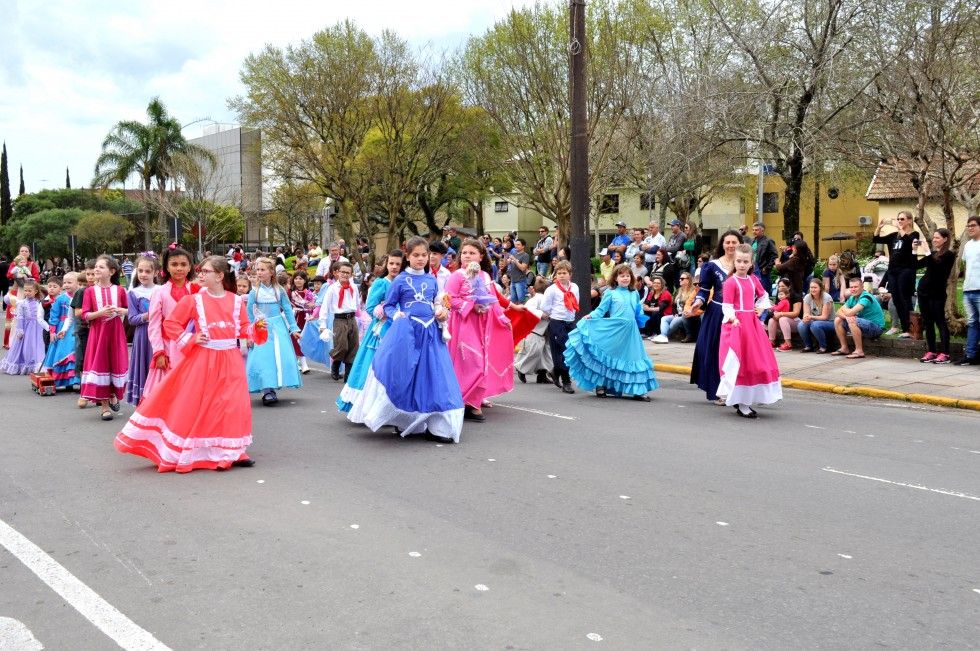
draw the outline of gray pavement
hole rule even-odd
[[[466,426],[459,446],[372,432],[344,421],[332,405],[340,385],[315,372],[301,391],[284,392],[276,408],[255,407],[254,469],[159,475],[141,459],[118,455],[110,443],[121,422],[101,423],[94,409],[77,410],[73,396],[34,397],[23,378],[0,376],[4,401],[0,471],[0,517],[120,611],[172,649],[421,648],[527,649],[610,648],[975,648],[980,637],[980,420],[975,413],[787,390],[786,399],[751,422],[709,403],[679,376],[664,374],[650,404],[560,394],[551,386],[520,385],[488,411],[487,423]],[[0,546],[0,617],[19,621],[48,649],[110,649],[114,644]]]

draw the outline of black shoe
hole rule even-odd
[[[268,391],[263,394],[262,399],[262,404],[265,406],[269,406],[273,405],[278,402],[278,398],[275,391]]]
[[[980,365],[980,361],[975,358],[964,358],[955,363],[955,365],[960,366],[965,366]]]
[[[536,384],[546,384],[551,382],[549,375],[546,371],[537,371]]]
[[[597,387],[595,391],[595,395],[600,398],[604,398],[607,397],[607,393],[605,388],[603,387]]]
[[[255,461],[251,459],[242,459],[233,462],[231,466],[238,467],[252,467],[255,465]]]
[[[517,372],[517,376],[519,380],[522,384],[526,384],[526,377],[525,373]]]
[[[452,438],[439,436],[431,433],[432,432],[426,432],[425,435],[426,440],[429,440],[437,443],[446,444],[454,444],[455,442]]]
[[[331,376],[334,381],[340,380],[340,370],[341,362],[337,361],[334,361],[331,366]]]
[[[475,422],[483,422],[487,419],[483,413],[477,413],[470,408],[466,408],[464,411],[464,420],[469,420]]]
[[[561,386],[561,388],[562,392],[568,394],[574,394],[575,392],[574,388],[572,387],[570,383],[566,383]]]
[[[736,408],[736,412],[740,417],[752,419],[757,419],[757,413],[753,410],[750,409],[750,413],[746,414]]]
[[[110,409],[114,412],[119,412],[120,410],[120,401],[116,400],[115,402],[110,401],[109,404]]]
[[[649,396],[645,394],[641,395],[637,395],[631,396],[631,399],[635,401],[651,402],[651,400],[650,396]]]
[[[560,374],[556,372],[552,372],[552,382],[557,388],[561,389],[563,384],[561,380]]]

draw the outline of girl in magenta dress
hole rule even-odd
[[[82,374],[81,398],[100,405],[103,420],[113,420],[113,412],[119,412],[119,403],[124,395],[128,373],[128,351],[124,320],[128,312],[128,300],[126,291],[118,285],[119,265],[111,255],[101,255],[96,260],[94,269],[95,283],[86,288],[82,304],[81,317],[91,325],[85,355],[85,366]]]
[[[444,287],[450,310],[448,324],[450,353],[466,407],[463,418],[480,422],[485,420],[482,410],[484,399],[512,391],[514,381],[514,339],[511,325],[497,296],[490,273],[491,266],[482,242],[468,238],[460,247],[461,268],[451,274]]]
[[[183,297],[196,293],[200,288],[197,284],[190,282],[193,277],[192,255],[185,250],[174,246],[165,251],[162,260],[162,277],[165,282],[155,290],[151,298],[147,328],[147,335],[152,351],[151,363],[143,389],[144,396],[150,393],[154,385],[162,379],[183,357],[181,350],[167,334],[163,327],[164,320],[170,316],[178,303]]]
[[[739,417],[756,418],[756,413],[750,406],[754,404],[771,404],[782,398],[779,369],[766,332],[758,317],[758,311],[770,307],[768,296],[758,279],[752,272],[752,248],[746,244],[736,246],[734,262],[735,273],[723,283],[722,321],[719,354],[720,381],[717,394],[725,398],[725,405],[734,406]]]

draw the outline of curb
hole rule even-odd
[[[892,400],[937,406],[980,411],[980,401],[954,398],[916,393],[906,393],[865,386],[848,386],[787,378],[782,378],[782,385],[789,388],[846,395]],[[688,366],[666,364],[654,364],[655,371],[659,372],[689,375],[692,369]]]

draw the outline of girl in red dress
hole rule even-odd
[[[251,466],[255,464],[246,453],[246,448],[251,443],[252,413],[244,362],[238,348],[238,337],[251,337],[251,327],[246,313],[244,297],[235,293],[235,278],[226,259],[220,256],[211,256],[202,262],[199,273],[203,291],[182,298],[163,325],[167,334],[183,352],[183,361],[164,376],[151,395],[145,397],[127,424],[114,440],[117,451],[144,457],[156,464],[159,472],[175,471],[181,474],[196,469],[225,470],[232,466]],[[186,327],[193,321],[195,326],[191,332]]]
[[[119,412],[119,401],[123,398],[127,381],[129,357],[125,328],[125,319],[128,312],[127,292],[118,283],[119,265],[111,255],[101,255],[96,260],[94,268],[95,283],[86,288],[82,303],[81,318],[89,323],[90,329],[85,353],[80,392],[81,398],[100,405],[102,420],[112,420],[114,412]]]

